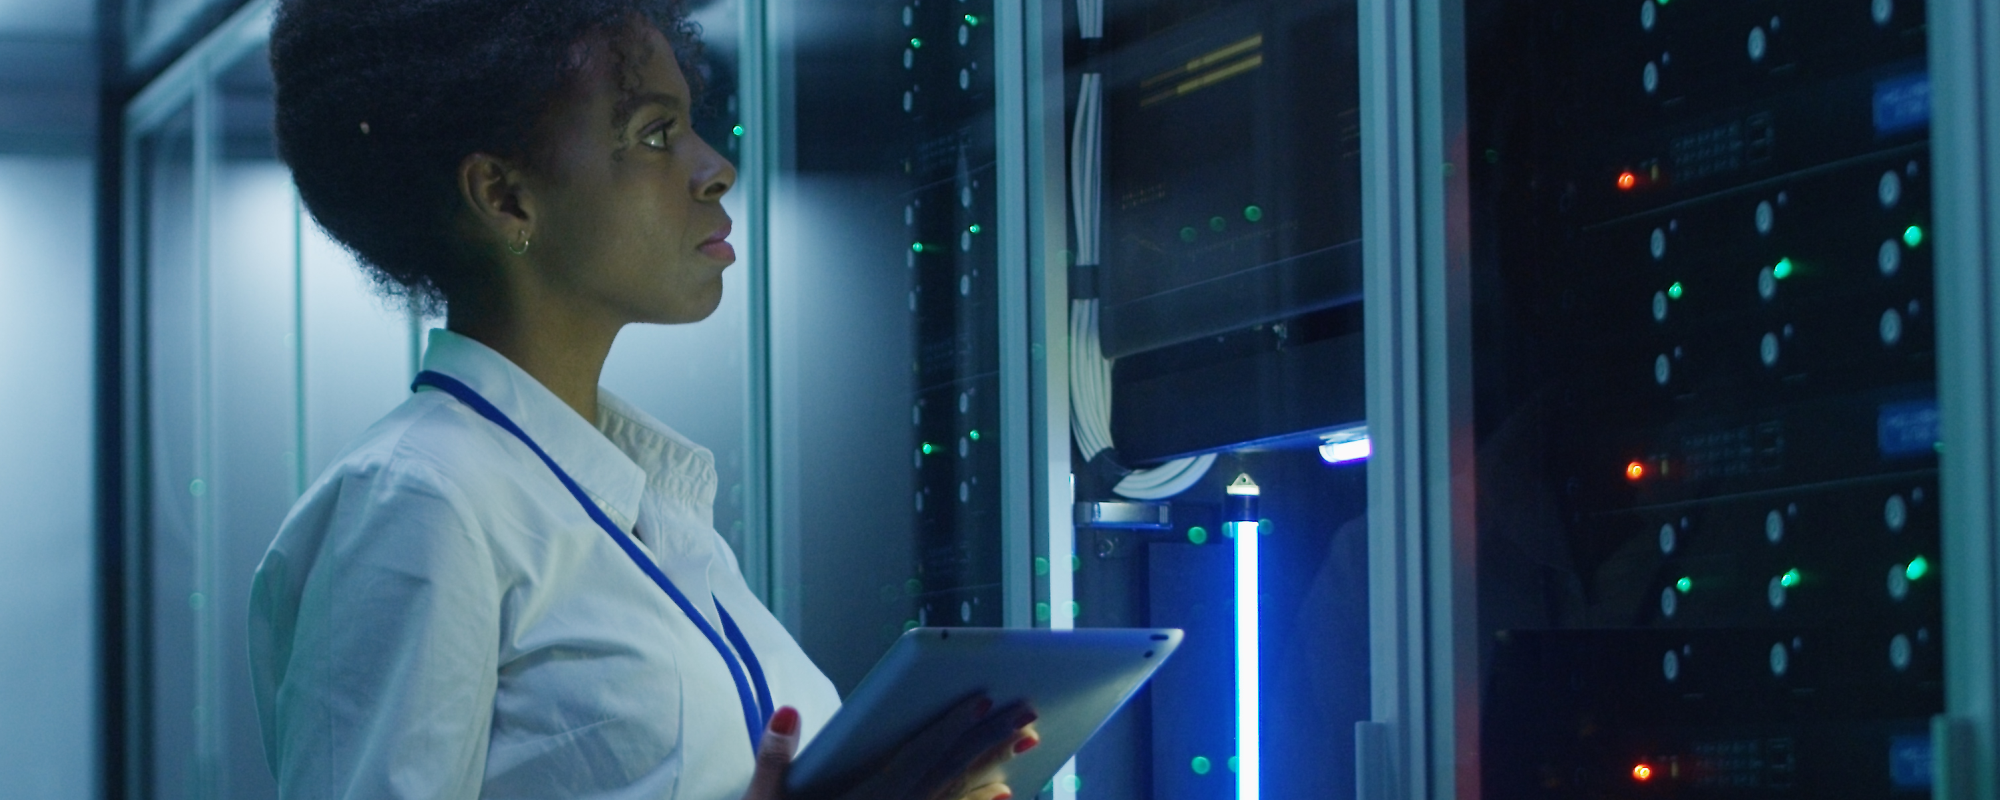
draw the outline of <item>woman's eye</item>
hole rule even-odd
[[[655,149],[665,149],[671,126],[671,122],[650,128],[641,138],[642,144]]]

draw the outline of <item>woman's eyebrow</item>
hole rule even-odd
[[[622,128],[629,123],[638,110],[648,104],[657,104],[674,113],[685,110],[687,103],[685,99],[677,95],[661,92],[645,92],[631,95],[620,101],[615,109],[616,126]]]

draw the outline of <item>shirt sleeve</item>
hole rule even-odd
[[[426,465],[392,463],[370,473],[344,477],[301,505],[268,556],[255,581],[251,626],[252,658],[265,732],[268,759],[285,800],[348,798],[476,798],[480,791],[491,729],[501,625],[501,588],[491,549],[470,513],[467,498]]]

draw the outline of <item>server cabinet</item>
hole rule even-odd
[[[1637,797],[1973,796],[1990,777],[1991,659],[1991,563],[1980,548],[1990,535],[1984,495],[1990,361],[1970,320],[1991,318],[1990,293],[1968,292],[1991,268],[1980,257],[1985,227],[1967,221],[1984,157],[1967,134],[1983,115],[1975,58],[1929,51],[1937,40],[1963,42],[1982,15],[1959,5],[1909,3],[1473,2],[1378,3],[1364,13],[1368,131],[1390,134],[1372,179],[1369,270],[1370,330],[1402,336],[1399,347],[1371,351],[1371,425],[1378,435],[1374,576],[1396,576],[1375,598],[1376,706],[1359,751],[1368,796]]]
[[[1366,714],[1364,470],[1343,455],[1363,447],[1356,7],[1346,2],[1033,2],[871,0],[763,5],[768,64],[771,483],[777,607],[838,686],[851,687],[894,637],[914,625],[1180,626],[1191,634],[1178,659],[1049,786],[1014,788],[1059,797],[1220,797],[1261,776],[1273,797],[1351,794],[1350,723]],[[1257,527],[1263,591],[1239,603],[1239,531]],[[1227,487],[1242,478],[1261,490],[1261,511],[1245,521],[1226,515]],[[1262,750],[1243,751],[1245,718],[1262,735]],[[1250,682],[1239,665],[1245,653],[1264,658]],[[1243,686],[1262,684],[1267,699],[1244,705]]]
[[[1074,475],[1073,540],[1059,542],[1035,568],[1049,573],[1051,626],[1168,626],[1188,631],[1182,650],[1050,787],[1059,798],[1352,797],[1352,723],[1367,716],[1365,426],[1361,291],[1361,148],[1356,5],[1345,2],[1166,2],[1111,0],[1064,7],[1060,43],[1066,174],[1058,176],[1068,217],[1070,467]]]
[[[1481,789],[1496,796],[1592,797],[1611,793],[1887,797],[1929,789],[1929,718],[1943,709],[1939,536],[1937,373],[1924,8],[1919,3],[1649,3],[1467,3],[1467,90],[1473,247],[1473,403],[1482,684]]]

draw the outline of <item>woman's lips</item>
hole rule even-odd
[[[706,255],[717,260],[725,262],[732,262],[737,258],[734,249],[726,240],[731,231],[731,225],[727,222],[696,248]]]
[[[704,254],[719,261],[732,262],[737,258],[733,246],[726,241],[720,240],[710,240],[697,247]]]

